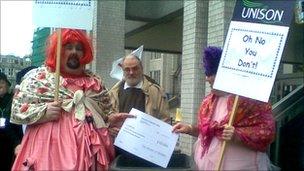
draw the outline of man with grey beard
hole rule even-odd
[[[135,108],[143,112],[144,112],[164,121],[169,122],[168,107],[167,101],[163,90],[154,80],[147,76],[143,74],[143,68],[141,60],[134,54],[130,54],[123,58],[120,64],[123,71],[123,80],[119,82],[113,86],[109,93],[112,104],[114,109],[120,113],[129,113],[132,108]],[[132,160],[132,162],[136,161],[137,164],[142,163],[145,165],[153,165],[152,163],[148,163],[145,161],[120,149],[116,148],[117,155],[122,154],[123,156],[128,155],[125,159]],[[123,122],[113,125],[109,129],[113,137],[116,137],[123,123]]]

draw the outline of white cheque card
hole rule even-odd
[[[132,108],[129,114],[136,115],[136,118],[130,118],[126,119],[119,132],[115,140],[114,145],[137,156],[149,161],[166,169],[176,144],[178,139],[178,134],[172,132],[172,126],[162,121],[140,111],[136,109]]]

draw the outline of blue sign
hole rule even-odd
[[[294,6],[295,5],[294,0],[283,1],[281,0],[276,1],[272,0],[265,1],[259,0],[237,0],[232,19],[234,21],[248,22],[255,23],[269,24],[274,25],[289,26],[293,16],[293,12]]]

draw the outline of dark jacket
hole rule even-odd
[[[0,170],[10,170],[13,161],[14,155],[14,148],[20,143],[22,136],[22,128],[21,126],[10,123],[11,108],[12,98],[12,94],[8,93],[1,97],[0,98],[0,116],[2,119],[5,118],[5,127],[0,127],[0,159],[1,161]]]
[[[168,111],[168,103],[165,97],[165,94],[162,88],[153,80],[149,77],[148,76],[144,76],[142,89],[144,94],[145,94],[145,113],[152,115],[152,116],[162,120],[168,122],[170,121],[170,117]],[[119,82],[115,84],[109,92],[111,101],[114,109],[118,112],[119,112],[119,100],[118,96],[120,85],[125,83],[125,81],[119,81]]]

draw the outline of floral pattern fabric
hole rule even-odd
[[[103,86],[100,79],[88,71],[86,72],[85,76],[77,78],[66,78],[60,77],[59,98],[62,102],[61,106],[63,110],[58,121],[53,121],[37,124],[35,123],[44,116],[47,107],[47,103],[54,101],[55,82],[54,73],[49,72],[44,66],[31,71],[20,85],[20,88],[16,92],[13,100],[11,122],[19,124],[28,124],[26,131],[21,144],[21,149],[17,156],[14,164],[11,170],[87,170],[91,169],[104,170],[108,170],[110,163],[114,158],[114,150],[113,141],[108,131],[107,126],[103,118],[113,112],[107,91]]]
[[[46,109],[47,103],[54,101],[55,83],[55,74],[47,71],[46,67],[42,67],[31,71],[32,74],[28,74],[26,78],[21,84],[18,90],[17,89],[13,100],[11,122],[18,124],[33,124],[43,117]],[[77,109],[75,113],[77,119],[83,121],[85,117],[85,108],[89,108],[89,110],[93,111],[93,116],[95,124],[98,128],[106,126],[103,120],[102,116],[107,115],[113,111],[110,107],[110,102],[102,99],[107,99],[107,91],[100,83],[100,79],[91,73],[87,72],[88,77],[82,79],[60,78],[60,82],[59,95],[59,99],[63,100],[62,106],[65,111],[70,112],[73,107]],[[73,85],[79,87],[84,87],[83,90],[73,90]],[[67,85],[71,85],[68,89]]]
[[[243,97],[239,97],[238,106],[235,116],[235,120],[233,125],[235,128],[235,133],[245,145],[254,150],[264,152],[270,143],[274,140],[275,132],[275,123],[272,114],[271,107],[268,103],[261,102]],[[228,123],[228,122],[233,105],[235,96],[231,94],[228,98],[227,107],[228,113],[221,122],[212,121],[212,116],[214,112],[217,102],[218,98],[215,94],[209,94],[203,101],[200,107],[198,118],[198,126],[202,139],[203,154],[206,153],[213,137],[220,137],[222,133],[223,129],[223,125]]]

